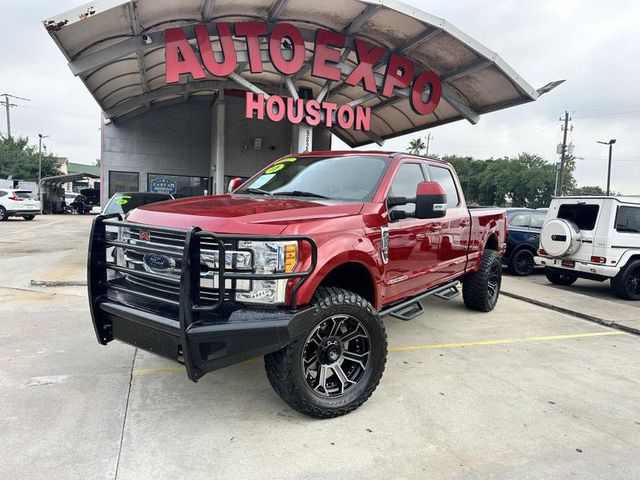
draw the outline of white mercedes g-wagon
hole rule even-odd
[[[624,197],[564,197],[553,199],[549,208],[541,233],[538,254],[535,258],[536,265],[545,266],[545,273],[548,280],[557,285],[572,285],[579,277],[599,281],[611,280],[611,287],[615,295],[621,298],[631,300],[640,300],[640,197]]]

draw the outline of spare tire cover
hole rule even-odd
[[[553,257],[559,257],[574,254],[580,246],[581,236],[580,230],[575,223],[564,219],[552,219],[543,226],[540,239],[541,246],[547,254]]]

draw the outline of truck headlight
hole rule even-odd
[[[298,247],[297,242],[272,242],[250,241],[240,241],[238,247],[242,249],[252,250],[253,254],[253,272],[259,274],[290,273],[294,271],[298,261]],[[271,304],[285,304],[287,279],[275,279],[273,280],[252,280],[252,289],[247,292],[236,292],[236,300],[248,303]]]
[[[260,274],[283,273],[289,273],[293,272],[297,264],[298,258],[298,249],[297,242],[271,242],[249,241],[243,241],[239,242],[239,249],[252,250],[254,259],[253,272]]]

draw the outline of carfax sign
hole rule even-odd
[[[154,193],[175,194],[177,190],[177,186],[176,182],[172,179],[168,178],[156,178],[151,181],[150,187],[150,191]]]

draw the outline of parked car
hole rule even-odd
[[[184,364],[189,378],[197,382],[205,373],[263,354],[268,378],[276,392],[293,408],[311,417],[328,418],[350,413],[368,399],[381,379],[387,357],[387,336],[381,318],[388,314],[407,321],[424,312],[419,299],[432,295],[445,299],[456,297],[460,280],[464,304],[470,309],[488,313],[496,306],[501,283],[501,256],[505,248],[505,214],[503,208],[467,209],[455,171],[449,163],[401,153],[359,152],[314,152],[278,159],[230,194],[151,204],[129,211],[127,221],[96,217],[91,234],[88,283],[93,323],[98,341],[104,345],[116,339]],[[118,238],[106,239],[106,228],[118,228]],[[117,250],[110,260],[106,253],[110,247]]]
[[[116,214],[125,215],[130,211],[134,209],[147,204],[175,199],[171,194],[144,192],[118,192],[113,195],[106,204],[102,214],[107,215]]]
[[[41,214],[41,204],[37,195],[31,191],[15,189],[0,189],[0,220],[6,220],[12,216],[20,216],[29,221],[34,219],[36,215]]]
[[[526,276],[531,274],[535,267],[534,257],[535,257],[539,244],[540,233],[545,220],[547,209],[532,209],[514,208],[512,209],[507,209],[507,235],[506,240],[507,248],[502,262],[507,266],[509,273],[518,276]]]
[[[69,213],[83,214],[87,213],[91,210],[91,206],[88,203],[87,198],[83,195],[79,193],[73,192],[65,192],[64,196],[65,206],[65,211]]]
[[[558,285],[571,285],[579,278],[601,281],[610,280],[613,293],[620,298],[631,300],[640,300],[640,197],[598,197],[589,196],[556,198],[552,201],[541,235],[541,247],[535,260],[537,264],[545,267],[545,272],[549,281]]]

